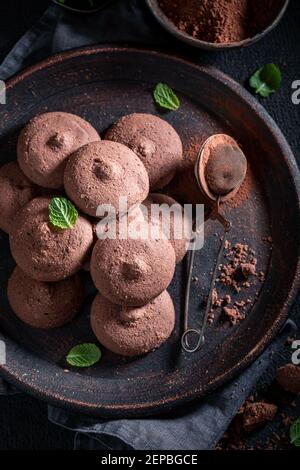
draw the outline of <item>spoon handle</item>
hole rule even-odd
[[[231,225],[230,222],[223,218],[226,224],[222,224],[224,228],[224,232],[218,253],[212,276],[208,298],[204,315],[202,325],[200,330],[188,327],[189,321],[189,308],[190,294],[195,253],[195,248],[196,236],[191,242],[191,252],[189,260],[188,277],[185,296],[184,319],[184,331],[181,340],[181,344],[184,351],[190,353],[196,352],[204,343],[205,338],[204,334],[207,324],[208,317],[212,304],[212,298],[219,266],[223,255],[225,243],[226,235],[230,229]],[[197,340],[193,347],[188,342],[188,336],[194,336]]]

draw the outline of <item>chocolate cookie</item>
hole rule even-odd
[[[28,178],[35,183],[46,188],[59,189],[63,187],[63,178],[65,166],[68,158],[75,150],[88,143],[101,140],[98,133],[89,123],[80,117],[72,114],[61,112],[51,112],[42,114],[33,118],[25,127],[20,134],[17,147],[18,161],[21,168]]]
[[[84,212],[92,216],[96,216],[98,205],[109,204],[118,212],[119,210],[119,197],[127,197],[129,207],[133,205],[141,203],[147,196],[149,191],[149,179],[145,168],[143,164],[133,151],[124,145],[119,143],[108,141],[102,141],[89,144],[81,148],[72,155],[69,160],[66,167],[64,179],[65,189],[71,200]]]
[[[0,168],[0,228],[8,233],[11,231],[16,214],[25,204],[35,197],[36,189],[34,186],[22,172],[17,162],[11,162],[4,165]]]
[[[162,228],[166,236],[170,241],[174,249],[176,257],[176,263],[179,263],[185,255],[188,249],[190,238],[189,234],[192,227],[188,218],[184,213],[183,208],[177,201],[167,195],[155,193],[151,193],[143,204],[148,210],[148,221],[153,216],[155,217],[157,211],[151,210],[151,205],[157,205],[162,206],[161,212],[157,213],[159,219],[162,224]],[[168,209],[174,207],[170,213]],[[167,218],[165,223],[163,216]]]
[[[174,273],[175,265],[175,253],[172,246],[163,233],[150,234],[144,238],[112,239],[98,240],[93,250],[91,261],[91,275],[95,285],[100,292],[113,303],[130,306],[143,306],[167,288],[171,281]],[[143,223],[148,226],[145,221]]]
[[[122,117],[107,132],[105,138],[111,140],[125,144],[135,152],[144,164],[148,172],[151,190],[161,189],[168,184],[183,161],[183,151],[181,139],[173,127],[168,123],[155,115],[136,113]]]
[[[165,291],[145,306],[137,308],[122,307],[113,304],[106,299],[100,294],[97,295],[92,305],[91,314],[91,324],[93,331],[99,342],[114,353],[126,356],[136,356],[144,354],[158,347],[169,338],[173,330],[175,322],[175,314],[173,302],[167,291]]]
[[[84,218],[79,216],[73,229],[59,229],[54,227],[49,223],[48,208],[51,198],[35,198],[30,202],[19,212],[15,223],[10,235],[10,244],[12,255],[19,267],[29,276],[37,280],[51,282],[64,279],[76,273],[82,266],[86,259],[93,244],[93,232],[91,223]]]
[[[71,321],[81,308],[84,298],[84,290],[82,282],[78,274],[70,278],[56,282],[43,282],[35,280],[29,277],[17,266],[11,276],[8,283],[8,299],[12,309],[17,316],[25,323],[33,327],[44,329],[49,329],[61,326]]]

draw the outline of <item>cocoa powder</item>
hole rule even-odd
[[[258,2],[251,0],[202,0],[201,2],[198,0],[158,0],[158,4],[165,14],[176,25],[178,29],[196,38],[207,42],[216,43],[229,43],[243,40],[252,37],[266,28],[272,22],[282,5],[282,0],[262,0]]]

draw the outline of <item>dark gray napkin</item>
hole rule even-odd
[[[181,406],[181,409],[162,417],[138,419],[128,419],[109,421],[99,420],[82,415],[75,414],[53,407],[49,407],[48,415],[50,420],[55,423],[77,432],[75,440],[76,449],[113,449],[124,450],[128,449],[143,450],[204,450],[213,449],[221,438],[240,407],[253,390],[258,380],[266,373],[271,381],[282,350],[287,337],[295,330],[295,324],[289,320],[280,335],[262,355],[235,380],[213,393],[209,397],[197,404]]]
[[[0,79],[5,80],[26,66],[54,53],[89,45],[115,43],[122,43],[153,46],[166,46],[173,40],[158,24],[142,0],[116,0],[104,9],[96,13],[82,15],[64,10],[60,6],[51,5],[42,17],[17,43],[0,66]]]
[[[187,405],[168,416],[144,419],[105,421],[67,412],[49,405],[49,420],[76,432],[75,448],[101,449],[188,450],[213,449],[222,436],[240,406],[251,392],[258,380],[276,366],[286,338],[295,327],[292,322],[288,322],[279,338],[264,352],[262,356],[234,381],[214,393],[197,405]],[[0,66],[0,79],[6,79],[26,66],[56,52],[86,45],[120,42],[159,46],[167,46],[173,39],[160,28],[147,9],[142,0],[122,0],[112,4],[96,14],[82,16],[65,11],[54,5],[49,8],[37,24],[23,36]],[[14,389],[0,380],[0,393],[15,393]]]

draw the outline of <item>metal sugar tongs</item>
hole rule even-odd
[[[212,305],[212,297],[219,266],[223,255],[226,237],[224,236],[231,230],[231,222],[226,219],[220,212],[221,203],[233,198],[239,189],[245,178],[247,169],[247,160],[244,154],[234,139],[229,136],[222,134],[216,134],[206,140],[200,150],[195,165],[195,177],[200,190],[210,204],[211,208],[209,216],[209,220],[218,220],[223,226],[224,232],[218,253],[214,269],[212,275],[208,298],[202,322],[200,329],[193,328],[189,328],[189,311],[190,295],[195,254],[195,248],[198,232],[203,229],[203,220],[201,224],[196,220],[194,224],[194,233],[196,234],[191,241],[190,252],[184,310],[184,330],[181,340],[182,349],[186,352],[191,353],[195,352],[204,345],[205,339],[204,333],[207,325],[208,316]],[[207,180],[208,149],[214,145],[214,139],[219,142],[223,139],[226,144],[220,152],[215,154],[214,161],[211,166],[211,170],[215,176],[214,182],[210,184]],[[190,336],[194,337],[193,345],[190,345],[189,340]],[[230,174],[228,168],[233,170]]]

